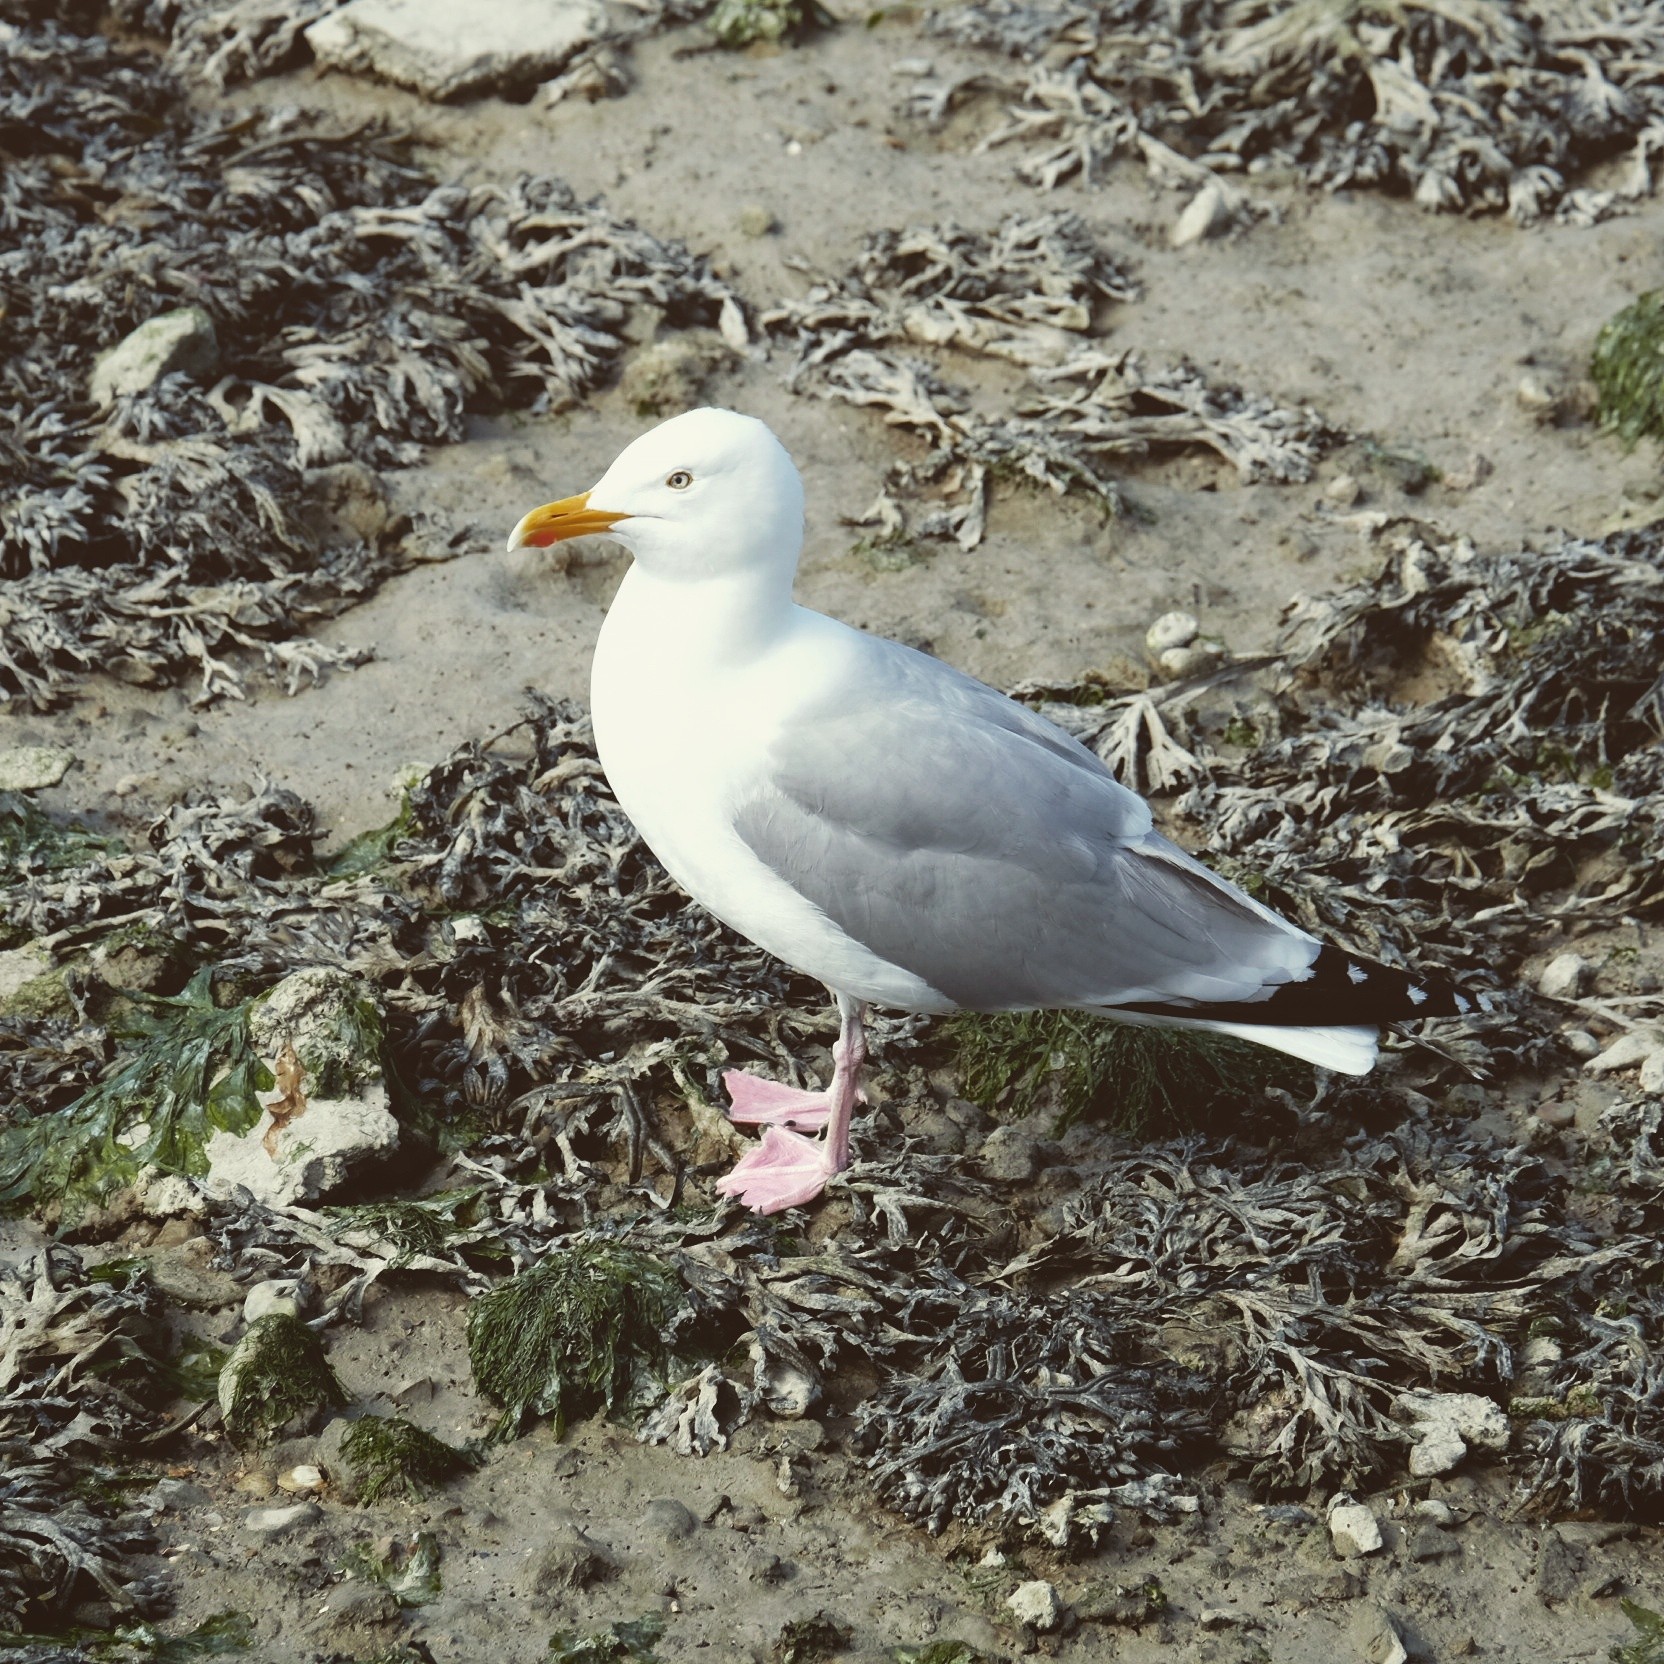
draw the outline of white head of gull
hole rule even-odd
[[[804,488],[789,454],[761,421],[707,408],[674,417],[630,443],[590,491],[532,510],[510,534],[509,549],[606,532],[635,557],[602,628],[593,664],[592,705],[598,754],[619,801],[671,875],[720,920],[833,991],[842,1021],[828,1089],[811,1093],[735,1070],[725,1074],[732,1121],[764,1127],[763,1137],[718,1187],[765,1214],[808,1201],[850,1163],[850,1126],[865,1058],[863,1015],[868,1004],[919,1012],[1081,1009],[1137,1024],[1209,1029],[1255,1041],[1334,1070],[1361,1075],[1373,1065],[1380,1023],[1468,1010],[1465,995],[1322,944],[1215,875],[1154,830],[1148,805],[1116,781],[1099,757],[1042,717],[936,659],[794,604],[791,591],[803,537]]]

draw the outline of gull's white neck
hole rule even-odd
[[[743,665],[780,646],[798,610],[791,600],[791,571],[748,569],[691,580],[656,575],[638,562],[631,565],[608,613],[597,649],[596,670],[599,677],[604,657],[620,654],[632,660],[635,673],[651,681],[666,672],[673,678],[691,670]]]

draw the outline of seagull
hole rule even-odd
[[[830,1086],[812,1093],[733,1069],[724,1075],[731,1121],[765,1130],[717,1189],[765,1215],[808,1202],[850,1164],[850,1127],[867,1053],[863,1017],[869,1005],[918,1013],[1082,1010],[1136,1024],[1207,1030],[1256,1042],[1333,1071],[1360,1076],[1374,1065],[1380,1024],[1469,1011],[1468,995],[1321,943],[1212,872],[1154,829],[1150,807],[1083,744],[1028,708],[927,654],[857,629],[793,602],[804,524],[804,487],[788,452],[761,420],[709,407],[670,418],[627,445],[593,489],[531,510],[508,537],[509,551],[598,533],[618,539],[634,557],[597,638],[591,688],[595,742],[610,788],[673,879],[722,922],[833,992],[841,1022]]]

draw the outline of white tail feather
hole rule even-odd
[[[1124,1012],[1113,1008],[1094,1008],[1102,1014],[1137,1025],[1209,1030],[1280,1051],[1322,1068],[1357,1077],[1369,1073],[1377,1059],[1379,1030],[1368,1026],[1294,1026],[1262,1025]]]

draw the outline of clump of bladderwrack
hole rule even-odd
[[[403,562],[401,531],[369,467],[408,466],[427,444],[459,439],[469,412],[486,408],[562,409],[596,386],[620,352],[630,306],[655,304],[674,322],[718,325],[736,343],[746,335],[740,306],[701,260],[579,200],[557,179],[527,176],[505,187],[444,185],[412,160],[409,146],[382,131],[336,131],[289,112],[256,124],[200,114],[155,59],[58,22],[14,28],[0,63],[0,117],[35,135],[30,157],[9,168],[0,215],[8,246],[0,271],[8,352],[0,409],[0,567],[9,601],[0,629],[0,698],[50,705],[89,663],[143,685],[195,675],[199,700],[237,690],[250,653],[297,683],[357,655],[294,638],[310,623],[347,607]],[[143,201],[143,215],[108,215],[108,201]],[[90,188],[65,188],[59,163]]]
[[[1181,24],[1160,0],[1132,0],[1084,10],[1050,0],[979,0],[934,11],[932,32],[993,55],[997,67],[920,77],[907,101],[913,113],[935,123],[976,98],[1004,106],[979,146],[1022,145],[1021,175],[1047,189],[1073,177],[1089,182],[1120,155],[1139,159],[1158,180],[1217,195],[1214,220],[1239,218],[1252,204],[1238,177],[1274,167],[1331,190],[1370,187],[1411,195],[1423,207],[1444,211],[1505,211],[1526,225],[1549,216],[1586,224],[1651,191],[1653,150],[1664,118],[1657,68],[1664,59],[1664,25],[1652,9],[1633,7],[1622,21],[1569,32],[1562,15],[1511,0],[1483,6],[1422,4],[1419,0],[1333,0],[1243,8],[1222,0],[1187,7]],[[1580,175],[1627,149],[1628,175],[1608,189],[1580,187]]]
[[[1599,392],[1599,420],[1632,446],[1644,437],[1664,442],[1664,292],[1654,291],[1641,295],[1605,324],[1597,337],[1591,363],[1591,373]]]

